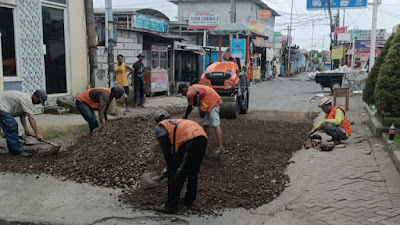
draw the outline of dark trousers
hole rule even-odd
[[[8,148],[10,153],[15,154],[19,154],[22,152],[21,145],[19,140],[18,125],[16,121],[13,116],[9,113],[2,111],[0,111],[0,126],[2,129],[6,139]]]
[[[190,205],[194,202],[197,196],[197,182],[198,174],[203,158],[205,154],[207,143],[207,139],[201,136],[190,140],[181,146],[177,154],[170,159],[167,163],[168,175],[168,198],[166,206],[171,207],[175,207],[178,205],[181,192],[183,188],[185,180],[187,179],[187,192],[185,196],[185,203]]]
[[[134,78],[134,92],[135,90],[134,98],[136,99],[143,98],[144,96],[144,81],[143,77],[138,77]]]
[[[83,117],[89,124],[90,132],[93,132],[94,129],[98,127],[98,122],[93,109],[92,109],[85,103],[77,100],[76,103],[76,107]]]

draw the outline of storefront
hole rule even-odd
[[[2,90],[18,90],[31,93],[38,89],[44,89],[53,97],[69,95],[75,95],[86,88],[89,81],[87,65],[86,30],[85,22],[84,5],[82,1],[52,0],[0,0],[0,11],[1,55],[2,69],[0,73],[2,79],[0,85]],[[74,11],[74,16],[70,17],[68,12]],[[69,28],[74,26],[74,30]],[[74,74],[77,76],[70,76]]]

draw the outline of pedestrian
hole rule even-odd
[[[224,149],[222,142],[222,131],[220,127],[220,105],[222,104],[222,100],[218,93],[212,88],[203,85],[197,84],[191,86],[187,83],[183,82],[178,85],[179,91],[182,95],[187,97],[188,103],[187,109],[183,119],[187,119],[192,110],[194,106],[200,107],[200,110],[205,114],[204,116],[203,127],[208,135],[209,127],[214,128],[218,144],[218,147],[215,152],[217,154],[223,153]]]
[[[327,134],[333,138],[327,141],[331,142],[333,141],[335,145],[341,144],[341,140],[345,140],[349,138],[352,132],[351,124],[346,113],[344,109],[338,106],[333,107],[330,99],[324,97],[319,101],[319,106],[326,114],[324,119],[309,132],[309,137],[311,137],[315,132],[319,130],[323,130]]]
[[[176,213],[181,193],[185,181],[187,178],[187,191],[184,200],[184,204],[189,207],[193,204],[197,196],[197,185],[198,173],[206,150],[207,142],[207,135],[201,126],[194,121],[181,119],[171,119],[169,114],[164,110],[159,110],[154,114],[154,118],[157,124],[155,131],[165,159],[167,164],[168,184],[168,196],[167,200],[164,204],[155,207],[155,210],[165,213]]]
[[[118,99],[122,97],[127,97],[124,88],[120,85],[116,85],[112,88],[93,88],[85,91],[80,94],[76,99],[76,107],[86,121],[89,123],[90,133],[92,133],[94,129],[98,127],[98,123],[95,115],[93,110],[98,110],[100,120],[101,124],[105,124],[107,117],[107,110],[113,98]]]
[[[144,58],[144,54],[141,53],[137,55],[138,61],[133,64],[133,67],[134,75],[132,79],[132,83],[134,84],[134,92],[135,90],[134,99],[134,108],[136,108],[138,99],[139,99],[139,106],[144,108],[144,77],[143,79],[144,66],[143,62],[142,62]]]
[[[31,155],[23,151],[19,140],[18,125],[14,117],[19,116],[21,123],[24,127],[25,135],[30,135],[29,129],[26,122],[26,117],[27,115],[30,124],[35,133],[37,139],[42,140],[43,138],[39,131],[35,120],[33,116],[34,104],[40,104],[40,103],[44,106],[47,99],[47,93],[43,90],[36,90],[32,95],[18,91],[5,91],[0,94],[0,125],[2,129],[6,139],[8,148],[10,154],[16,155],[24,157],[30,156]]]
[[[129,91],[128,76],[129,76],[133,73],[133,69],[129,66],[124,63],[124,56],[120,54],[120,55],[117,56],[117,59],[118,63],[114,65],[114,71],[115,75],[114,80],[114,85],[120,85],[124,87],[125,93],[127,97],[125,99],[124,97],[126,109],[125,111],[128,112],[128,101]],[[130,72],[128,75],[127,70],[131,71]]]

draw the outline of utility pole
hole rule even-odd
[[[373,67],[375,61],[375,57],[376,39],[376,34],[377,18],[378,4],[378,0],[373,0],[373,12],[372,23],[371,36],[370,53],[369,66],[369,70],[370,72],[372,67]]]
[[[291,59],[291,40],[290,42],[291,35],[292,25],[293,9],[293,0],[292,0],[291,7],[291,8],[290,25],[288,33],[289,33],[288,38],[289,49],[288,52],[288,67],[287,69],[289,70],[290,74],[292,73],[291,68],[290,57]]]
[[[113,22],[112,1],[113,0],[106,0],[105,5],[105,15],[106,21],[105,19],[106,35],[106,46],[108,54],[108,73],[109,85],[111,88],[111,81],[114,77],[114,66],[113,45],[113,40],[114,40],[113,36],[114,32],[113,31],[114,27]]]
[[[91,88],[95,87],[95,77],[96,69],[98,68],[97,51],[96,35],[95,28],[94,13],[93,4],[93,0],[85,0],[84,4],[85,4],[86,27],[87,35],[87,42],[89,58],[90,74],[90,86]]]
[[[313,48],[314,42],[313,44],[314,40],[314,20],[312,20],[312,37],[311,42],[312,40],[311,45],[311,61],[313,65]]]
[[[333,62],[332,55],[332,47],[333,43],[332,34],[334,31],[334,27],[332,21],[331,3],[331,1],[327,1],[328,3],[328,10],[330,21],[330,29],[331,27],[330,34],[330,44],[331,60],[331,71],[332,69],[332,60]]]
[[[236,0],[232,0],[230,1],[231,5],[231,9],[230,20],[231,23],[236,23]]]

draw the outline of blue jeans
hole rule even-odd
[[[83,117],[89,124],[90,132],[93,132],[94,129],[98,127],[98,122],[95,115],[94,110],[89,107],[86,103],[81,102],[77,100],[76,103],[76,107]]]
[[[2,111],[0,111],[0,125],[7,141],[7,145],[10,153],[15,154],[20,154],[22,151],[21,145],[19,139],[18,125],[16,121],[12,115],[6,112]]]

